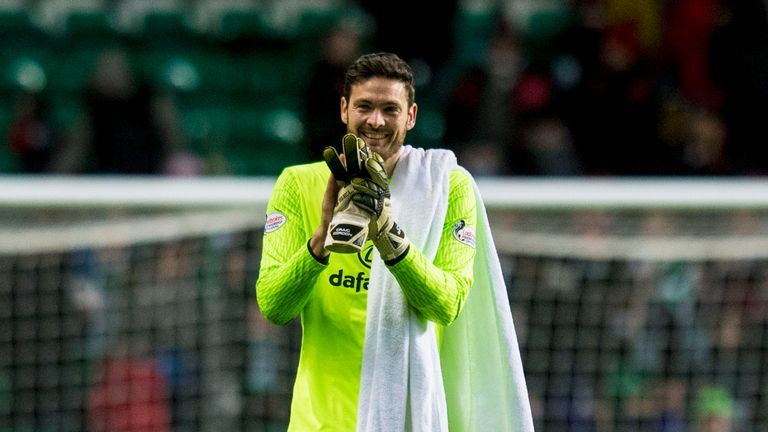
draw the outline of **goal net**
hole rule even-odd
[[[295,327],[269,326],[257,313],[254,290],[260,256],[261,230],[272,180],[108,178],[21,178],[0,179],[0,392],[0,432],[67,431],[218,431],[285,430],[297,334]]]
[[[264,212],[273,179],[194,179],[7,177],[0,181],[0,432],[169,430],[180,431],[285,431],[301,334],[297,321],[282,328],[265,322],[256,305],[253,283],[257,280]],[[634,431],[703,430],[704,422],[721,422],[740,432],[768,429],[768,185],[760,181],[526,180],[479,179],[505,275],[523,360],[537,431]]]

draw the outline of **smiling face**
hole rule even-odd
[[[416,102],[409,105],[407,85],[400,80],[378,77],[373,77],[352,85],[348,97],[341,97],[341,119],[347,126],[347,131],[353,133],[362,138],[370,149],[380,155],[386,162],[394,163],[405,140],[407,131],[413,128],[416,120],[417,108]]]

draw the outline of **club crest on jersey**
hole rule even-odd
[[[360,263],[364,265],[365,267],[370,269],[372,263],[374,250],[373,244],[369,243],[366,247],[356,254]]]
[[[474,248],[476,247],[476,235],[474,230],[469,226],[468,227],[464,220],[460,220],[454,224],[453,231],[453,235],[455,239],[462,243]]]
[[[279,212],[275,212],[267,215],[266,218],[264,230],[264,233],[270,233],[275,231],[281,227],[285,224],[287,220],[285,215]]]

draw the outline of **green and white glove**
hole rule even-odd
[[[389,189],[388,180],[382,157],[372,151],[370,156],[365,160],[363,172],[360,177],[355,177],[350,180],[350,185],[355,191],[347,198],[346,193],[344,199],[348,199],[367,212],[370,217],[369,235],[384,261],[388,263],[398,260],[406,253],[410,244],[404,232],[393,219],[391,213],[391,194]]]
[[[352,133],[348,133],[343,136],[341,149],[344,156],[343,162],[337,150],[332,146],[326,147],[323,152],[323,157],[327,165],[337,181],[341,181],[348,184],[352,178],[362,175],[364,169],[364,165],[369,156],[369,151],[364,141]]]
[[[370,218],[369,213],[359,207],[356,202],[351,199],[356,192],[351,183],[352,179],[363,175],[365,161],[370,157],[364,141],[352,133],[348,133],[342,139],[343,161],[335,148],[331,146],[325,148],[323,152],[323,158],[337,181],[341,181],[346,184],[339,192],[333,215],[324,244],[325,248],[332,252],[341,253],[356,253],[362,250],[369,233]]]

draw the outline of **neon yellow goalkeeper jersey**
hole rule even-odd
[[[368,241],[362,252],[357,254],[331,254],[326,265],[311,256],[307,242],[320,223],[322,200],[330,172],[323,162],[287,167],[277,179],[268,205],[259,278],[256,285],[258,304],[265,317],[278,324],[285,324],[300,315],[303,332],[299,364],[293,391],[289,431],[354,431],[356,427],[357,409],[366,317],[366,304],[373,245]],[[435,321],[438,329],[451,323],[458,315],[472,283],[472,272],[475,249],[476,204],[472,180],[465,170],[455,169],[450,176],[449,203],[438,253],[432,263],[413,244],[402,260],[389,267],[410,305],[426,318]]]

